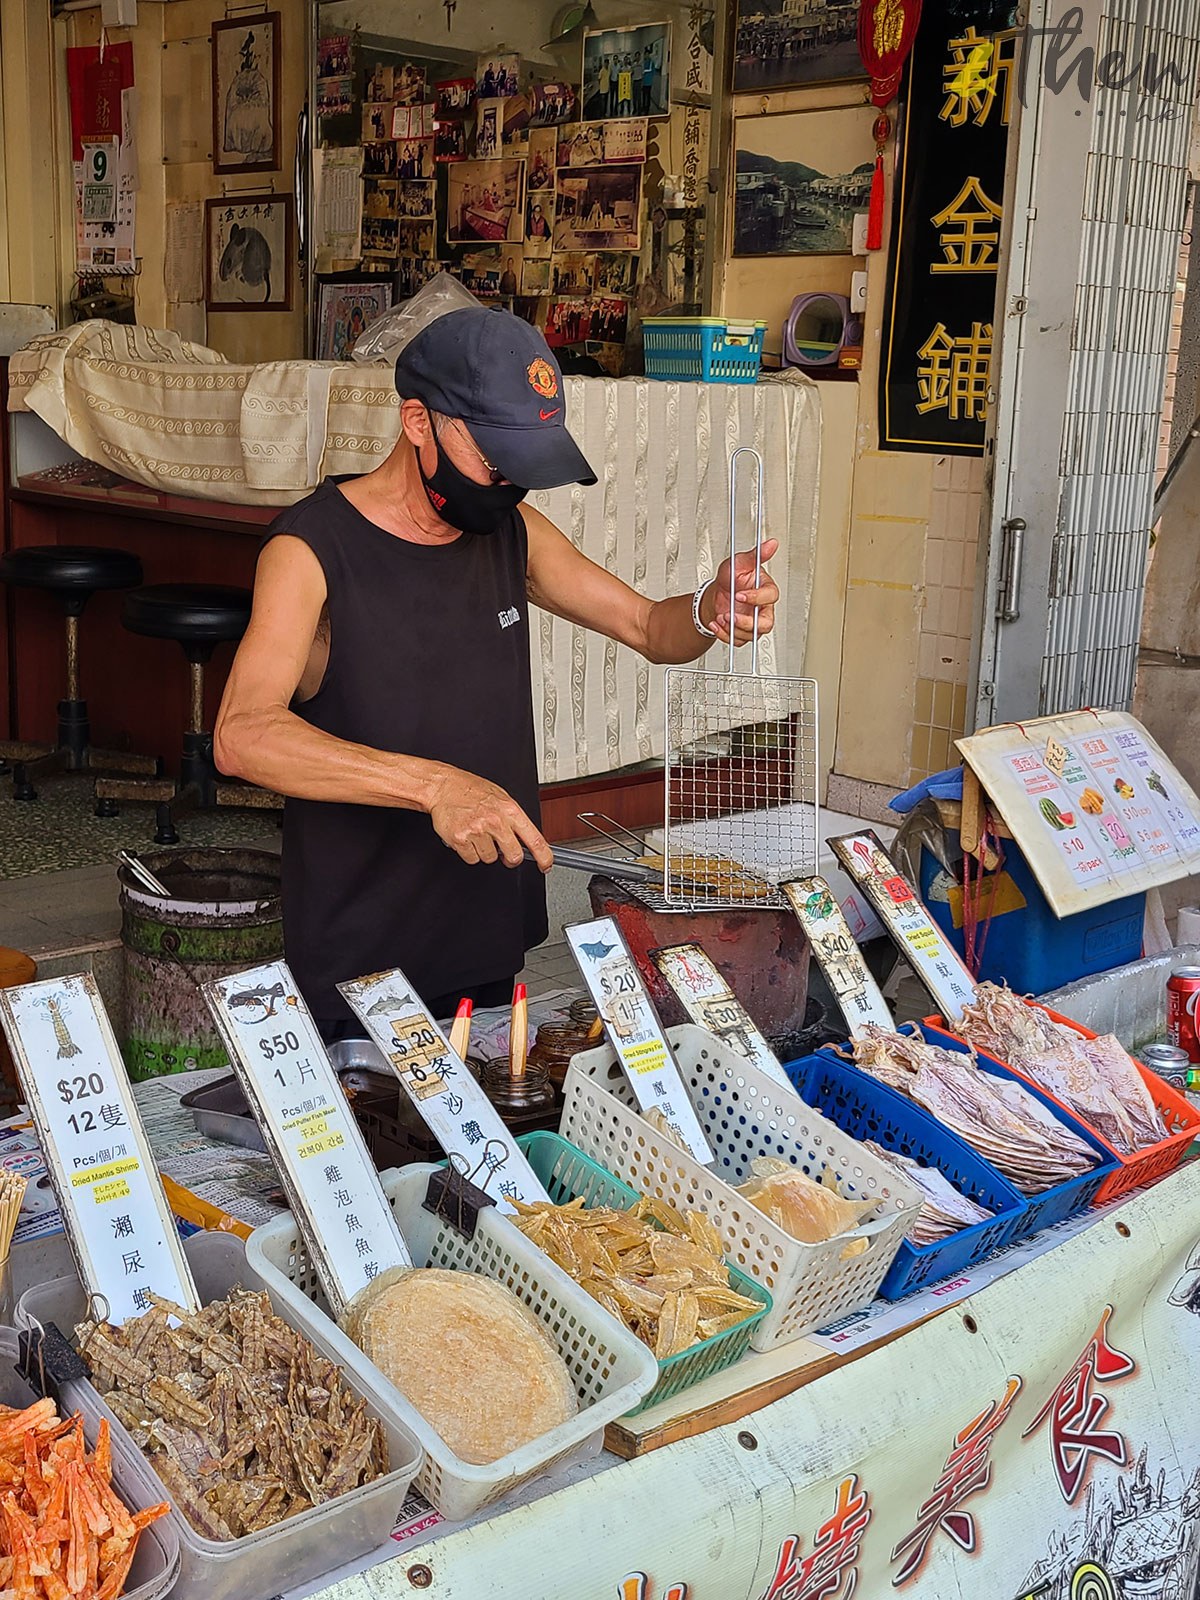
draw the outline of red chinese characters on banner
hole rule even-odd
[[[1023,1385],[1020,1377],[1009,1377],[1003,1398],[992,1402],[956,1435],[941,1475],[928,1499],[919,1507],[915,1528],[892,1550],[891,1561],[902,1563],[891,1581],[895,1588],[912,1579],[924,1564],[931,1543],[939,1528],[964,1550],[973,1554],[979,1543],[974,1514],[960,1509],[968,1498],[986,1489],[991,1479],[990,1447],[996,1434],[1006,1420]]]
[[[1134,1359],[1110,1345],[1106,1333],[1114,1310],[1111,1304],[1105,1308],[1094,1336],[1022,1436],[1029,1437],[1049,1418],[1052,1462],[1064,1500],[1071,1505],[1086,1485],[1094,1459],[1101,1457],[1123,1466],[1128,1458],[1125,1438],[1119,1433],[1100,1426],[1112,1406],[1108,1397],[1094,1392],[1093,1385],[1115,1383],[1133,1375],[1138,1370]]]
[[[652,1592],[651,1581],[645,1573],[635,1571],[623,1578],[618,1588],[618,1600],[659,1600]],[[688,1585],[684,1583],[672,1585],[665,1593],[662,1600],[688,1600]]]
[[[798,1561],[802,1540],[796,1534],[785,1538],[781,1544],[775,1573],[762,1600],[849,1600],[857,1584],[857,1563],[862,1537],[871,1518],[867,1492],[859,1490],[857,1475],[851,1474],[839,1483],[833,1515],[819,1528],[810,1554]]]

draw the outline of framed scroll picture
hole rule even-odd
[[[265,311],[290,310],[292,306],[293,256],[293,196],[268,194],[206,200],[207,238],[206,307],[211,311]]]
[[[282,155],[280,128],[281,13],[268,12],[211,24],[213,142],[212,151],[214,173],[269,171],[280,170]]]

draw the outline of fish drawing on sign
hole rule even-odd
[[[70,1059],[82,1053],[81,1047],[75,1044],[69,1032],[60,1002],[55,998],[49,997],[42,1002],[49,1012],[58,1044],[57,1059]]]
[[[600,940],[587,943],[581,943],[579,948],[582,954],[592,960],[598,961],[603,959],[618,947],[614,944],[607,944]]]
[[[295,995],[287,995],[285,986],[281,981],[270,987],[261,985],[230,993],[227,1002],[230,1009],[246,1011],[248,1021],[255,1023],[269,1019],[277,1014],[277,1002],[282,1001],[287,1006],[297,1007],[299,1001]]]
[[[367,1017],[385,1014],[389,1011],[399,1011],[413,1003],[413,995],[409,993],[399,998],[390,994],[377,999],[367,1010],[365,1014]]]

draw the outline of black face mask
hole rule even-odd
[[[435,435],[437,466],[431,475],[426,477],[417,452],[417,465],[427,497],[439,517],[451,526],[469,534],[486,535],[494,533],[527,494],[528,490],[512,484],[481,484],[464,475],[450,459]]]

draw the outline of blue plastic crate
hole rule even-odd
[[[1019,993],[1045,993],[1082,977],[1136,960],[1141,956],[1146,895],[1143,891],[1061,918],[1056,917],[1016,842],[1005,839],[1003,870],[1025,903],[992,916],[983,949],[978,981],[1006,982]],[[921,847],[918,890],[930,914],[961,957],[964,953],[961,885],[947,885],[944,869],[928,849]],[[987,913],[993,877],[986,875],[980,889],[980,912]],[[948,829],[947,840],[952,847],[959,848],[960,833]]]
[[[972,1225],[935,1244],[917,1247],[905,1239],[878,1292],[884,1299],[895,1300],[971,1268],[1010,1242],[1017,1234],[1029,1209],[1022,1194],[978,1153],[918,1105],[826,1049],[784,1067],[801,1098],[854,1138],[871,1141],[940,1171],[964,1195],[996,1214],[991,1220]]]
[[[766,321],[731,322],[721,318],[691,318],[661,317],[647,319],[642,322],[645,376],[663,380],[744,383],[755,383],[759,374]]]
[[[1099,1158],[1099,1165],[1092,1171],[1037,1195],[1025,1197],[1028,1210],[1012,1240],[1022,1239],[1075,1215],[1090,1205],[1101,1186],[1121,1165],[1119,1158],[1093,1131],[1030,1081],[1022,1078],[999,1061],[985,1055],[976,1055],[977,1065],[982,1072],[1015,1082],[1050,1110],[1055,1118],[1093,1150]],[[958,1053],[970,1054],[970,1046],[936,1026],[920,1023],[920,1031],[930,1043]]]

